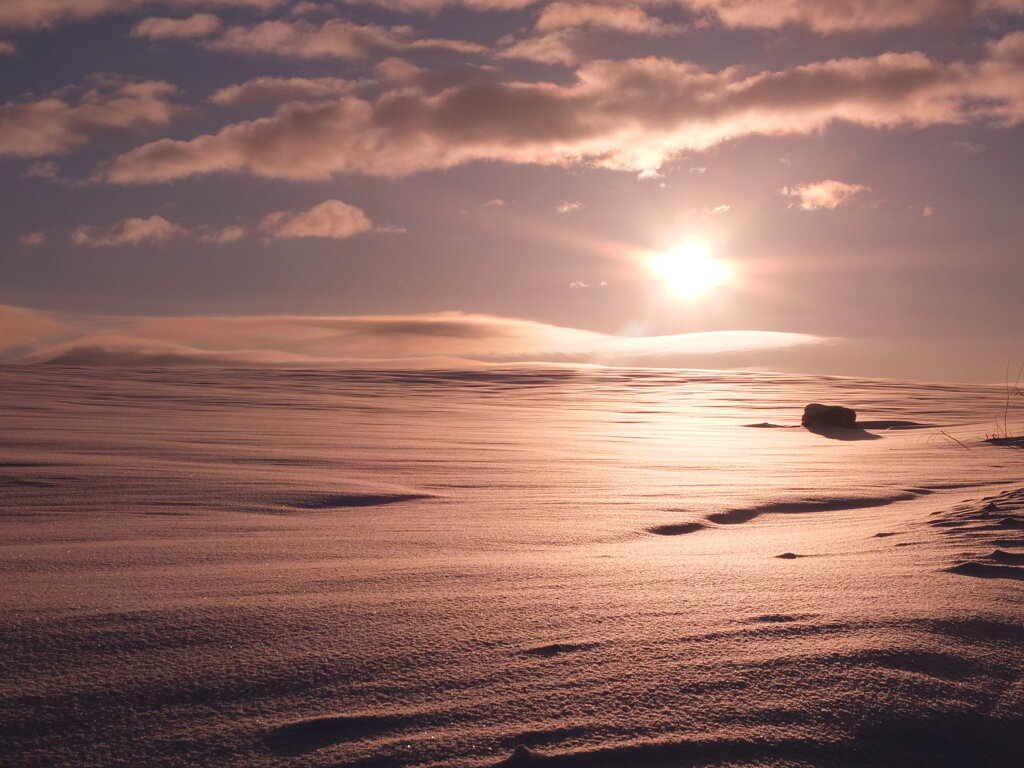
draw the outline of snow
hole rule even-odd
[[[28,366],[0,368],[0,485],[2,600],[0,704],[4,765],[22,766],[453,766],[1018,766],[1024,740],[1024,489],[1024,452],[983,441],[1003,403],[999,387],[731,372],[517,367],[454,371],[127,369]],[[810,432],[797,425],[810,401],[852,406],[867,429]]]

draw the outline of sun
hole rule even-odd
[[[724,263],[714,257],[709,246],[704,242],[692,240],[681,244],[670,252],[657,254],[650,258],[648,266],[673,294],[683,299],[695,299],[702,296],[715,286],[725,281],[729,273]]]

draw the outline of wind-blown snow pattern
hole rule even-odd
[[[0,672],[1,763],[12,768],[330,767],[643,766],[665,767],[1019,766],[1024,749],[1024,452],[983,442],[1002,403],[1000,388],[770,374],[523,366],[466,371],[160,370],[26,366],[0,368],[0,485],[2,601]],[[803,406],[814,401],[856,408],[863,429],[810,432],[798,426]]]

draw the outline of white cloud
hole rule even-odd
[[[152,39],[175,39],[196,38],[209,36],[221,28],[221,23],[217,16],[206,13],[200,13],[184,19],[157,17],[147,18],[137,23],[131,30],[131,36]]]
[[[70,240],[76,246],[99,247],[104,246],[137,245],[144,243],[163,243],[189,234],[186,229],[158,215],[154,215],[147,218],[128,218],[108,227],[99,227],[87,225],[80,226],[72,232]]]
[[[331,199],[323,202],[304,212],[296,213],[281,211],[267,215],[261,223],[260,228],[278,238],[309,237],[344,239],[373,230],[373,224],[361,209],[338,200]]]
[[[779,192],[785,196],[796,198],[799,202],[799,207],[806,210],[833,209],[843,204],[850,202],[857,196],[869,190],[866,186],[830,179],[824,181],[791,187],[783,187]]]
[[[242,107],[264,102],[282,102],[304,100],[321,100],[335,97],[349,92],[355,87],[351,81],[332,77],[307,78],[295,77],[287,78],[266,76],[253,79],[240,84],[232,85],[218,90],[209,97],[209,101],[219,106]]]
[[[182,108],[168,100],[178,89],[167,83],[154,81],[106,83],[83,92],[74,102],[55,96],[27,102],[8,102],[0,107],[0,155],[31,157],[65,153],[90,142],[105,134],[135,132],[166,125]]]
[[[566,201],[557,206],[556,212],[563,215],[568,215],[584,208],[585,207],[583,203],[576,201]]]
[[[33,232],[22,235],[19,239],[19,244],[25,246],[41,246],[47,242],[47,235],[43,232]]]

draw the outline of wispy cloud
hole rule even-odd
[[[220,243],[220,244],[236,242],[246,235],[245,227],[241,225],[230,225],[222,228],[207,228],[201,231],[199,236],[202,241],[212,243]]]
[[[791,187],[783,187],[780,191],[782,195],[797,199],[800,208],[805,210],[834,209],[841,205],[851,202],[854,198],[869,190],[866,186],[859,184],[853,184],[831,179],[824,181]]]
[[[128,218],[107,227],[84,225],[77,228],[71,233],[70,241],[77,246],[100,247],[135,245],[146,243],[163,243],[189,234],[185,228],[158,215],[154,215],[147,218]]]
[[[52,161],[40,161],[31,164],[22,175],[26,178],[40,178],[61,184],[66,182],[57,163]]]
[[[583,203],[576,201],[566,201],[557,206],[556,212],[562,215],[567,215],[583,209],[585,207]]]
[[[252,79],[246,82],[225,87],[218,90],[209,97],[209,101],[219,106],[234,107],[243,107],[266,102],[309,101],[328,99],[350,92],[354,86],[351,80],[329,77],[310,78],[292,77],[288,78],[267,76]]]
[[[47,235],[43,232],[35,232],[24,234],[19,237],[19,244],[25,246],[41,246],[47,242]]]
[[[218,31],[221,27],[221,22],[217,16],[206,13],[202,13],[183,19],[160,17],[152,17],[144,19],[136,24],[131,31],[131,37],[145,38],[157,40],[164,39],[181,39],[206,37]]]

